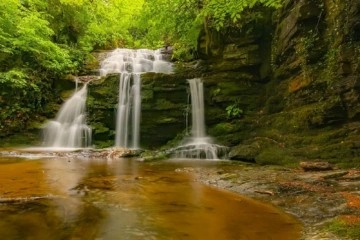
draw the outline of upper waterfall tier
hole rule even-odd
[[[168,74],[172,72],[172,63],[166,61],[166,58],[161,49],[156,50],[142,49],[135,50],[131,49],[118,48],[108,54],[108,55],[102,62],[100,68],[100,75],[105,76],[111,73],[125,73],[123,72],[132,73],[157,72],[158,73],[166,73]]]
[[[140,49],[136,50],[130,49],[116,49],[110,53],[101,63],[100,72],[101,77],[111,73],[119,74],[119,92],[116,119],[115,146],[119,147],[123,147],[136,149],[140,148],[140,130],[141,108],[141,73],[150,72],[164,73],[167,74],[172,73],[172,64],[166,60],[166,54],[163,54],[163,50],[156,50]]]

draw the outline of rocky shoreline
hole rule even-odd
[[[305,171],[300,168],[290,168],[278,166],[259,166],[255,164],[246,164],[235,162],[229,162],[224,164],[219,168],[206,168],[188,167],[176,169],[179,172],[185,172],[193,175],[196,180],[215,187],[235,192],[256,199],[273,204],[299,219],[304,225],[304,232],[302,240],[318,240],[322,239],[343,240],[346,238],[337,236],[327,230],[325,226],[330,221],[335,219],[359,221],[360,217],[360,170],[356,169],[338,169],[319,171]]]

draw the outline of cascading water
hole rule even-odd
[[[206,143],[205,137],[206,139],[205,128],[204,109],[203,88],[203,84],[201,80],[201,79],[198,78],[194,79],[188,80],[190,87],[191,96],[192,114],[192,137],[198,141],[202,141],[203,138]]]
[[[161,50],[155,50],[141,49],[137,50],[127,49],[117,49],[112,52],[102,61],[100,71],[101,77],[111,73],[119,73],[119,93],[117,111],[115,146],[120,147],[134,148],[135,149],[139,148],[140,136],[141,101],[141,73],[150,72],[164,73],[168,74],[172,72],[172,64],[165,60],[164,54],[162,54]]]
[[[47,122],[43,130],[44,138],[44,146],[52,148],[78,148],[89,147],[91,143],[91,139],[92,131],[90,127],[86,124],[86,107],[87,87],[86,83],[82,88],[74,93],[63,105],[59,111],[55,119]]]
[[[219,159],[219,157],[225,155],[228,147],[226,147],[212,143],[211,137],[207,136],[205,131],[204,104],[203,87],[203,83],[200,78],[196,78],[188,80],[190,87],[191,98],[192,120],[192,124],[191,137],[185,138],[185,144],[170,150],[170,152],[174,152],[175,158],[215,159]]]

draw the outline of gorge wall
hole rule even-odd
[[[252,67],[249,72],[240,69],[236,70],[238,76],[245,73],[255,73],[256,77],[247,82],[248,88],[238,95],[244,114],[241,119],[229,120],[210,126],[209,132],[225,144],[235,146],[230,153],[231,158],[250,161],[254,160],[260,163],[277,163],[304,160],[325,159],[331,162],[357,163],[359,159],[359,121],[360,33],[360,4],[349,1],[304,0],[296,1],[286,1],[285,7],[273,15],[273,31],[268,30],[269,21],[264,21],[263,30],[253,38],[247,36],[230,43],[225,42],[223,50],[217,57],[225,62],[237,55],[246,58],[231,59],[232,67],[243,61],[250,63],[246,67]],[[244,55],[243,49],[255,49]],[[252,99],[246,106],[243,98]],[[271,45],[265,44],[270,38]],[[218,86],[223,84],[220,78]],[[242,76],[240,82],[246,80]],[[228,89],[235,89],[234,85]]]

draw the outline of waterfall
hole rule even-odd
[[[184,139],[184,144],[170,150],[171,153],[174,153],[175,158],[184,159],[218,159],[226,154],[227,150],[227,147],[212,143],[212,138],[206,135],[205,115],[203,82],[200,78],[196,78],[188,80],[190,88],[191,102],[192,123],[191,130],[191,136]]]
[[[137,149],[140,145],[140,130],[141,108],[141,73],[150,72],[164,73],[168,74],[172,72],[172,64],[164,59],[165,57],[161,50],[138,49],[138,50],[120,48],[113,51],[102,61],[100,71],[100,76],[105,76],[108,74],[115,73],[119,74],[119,91],[116,121],[115,146],[120,147],[124,147]]]
[[[92,132],[91,128],[86,124],[86,107],[87,87],[86,83],[82,88],[74,93],[63,105],[59,111],[55,119],[47,122],[43,130],[44,138],[44,144],[46,147],[57,148],[79,148],[86,147],[90,146],[91,142],[91,138]]]
[[[201,79],[197,78],[195,79],[188,80],[190,87],[191,98],[192,112],[192,134],[193,138],[199,140],[204,138],[205,136],[205,129],[204,108],[203,86]]]
[[[126,73],[120,74],[119,89],[118,101],[117,114],[117,122],[120,124],[116,124],[116,130],[115,145],[118,146],[127,146],[128,144],[127,139],[128,141],[127,135],[128,137],[128,125],[130,106],[130,81],[131,75]]]

